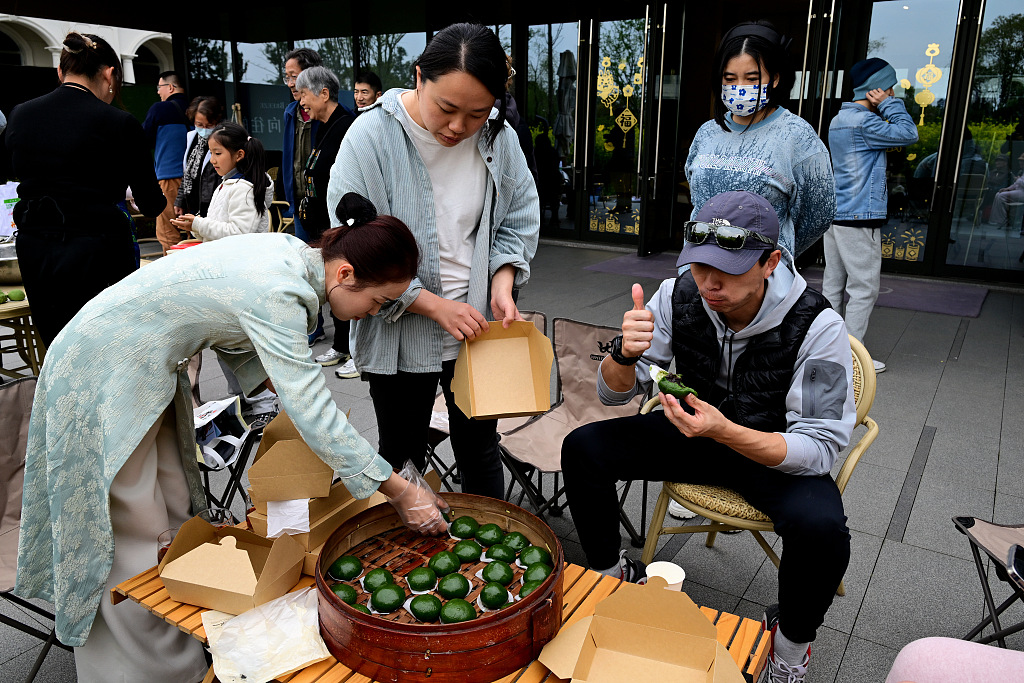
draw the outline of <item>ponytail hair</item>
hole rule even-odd
[[[365,288],[410,280],[416,275],[419,259],[419,251],[415,238],[407,226],[400,219],[386,215],[378,215],[374,206],[370,201],[356,193],[350,192],[343,196],[336,209],[336,215],[340,226],[326,230],[312,246],[320,249],[325,263],[342,257],[352,265],[356,281],[353,288],[360,290]]]
[[[211,138],[215,138],[218,143],[233,153],[239,150],[244,150],[244,156],[235,166],[253,186],[255,207],[259,216],[263,216],[266,210],[263,198],[270,184],[266,171],[266,163],[264,147],[257,138],[249,136],[248,132],[239,124],[229,121],[225,121],[217,125],[211,134]]]
[[[433,81],[451,72],[462,72],[470,74],[482,83],[495,99],[495,105],[498,109],[498,116],[488,121],[484,140],[490,147],[505,124],[507,109],[505,96],[506,85],[514,72],[499,39],[490,28],[478,24],[458,23],[449,26],[436,33],[415,62],[413,67],[419,67],[422,79]]]
[[[102,68],[113,67],[113,88],[115,97],[119,98],[123,79],[123,70],[120,58],[107,41],[97,35],[73,31],[68,33],[63,41],[59,64],[62,73],[82,76],[90,80],[94,79]]]

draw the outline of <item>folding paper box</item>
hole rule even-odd
[[[278,441],[257,457],[248,472],[252,501],[257,504],[272,500],[288,500],[329,496],[334,475],[333,469],[323,461],[300,439]]]
[[[293,587],[300,577],[303,561],[303,548],[292,538],[285,536],[272,541],[245,530],[233,527],[217,528],[198,518],[193,518],[182,526],[159,566],[159,573],[169,596],[173,600],[235,614],[239,614],[283,595]]]
[[[500,322],[492,322],[488,331],[473,341],[463,342],[456,363],[451,386],[457,406],[469,417],[496,418],[534,415],[546,412],[550,407],[550,382],[553,353],[550,341],[533,323],[515,321],[506,330]]]
[[[308,498],[308,514],[311,521],[319,519],[352,498],[343,482],[339,480],[331,485],[328,497]],[[268,500],[253,501],[256,512],[267,516]],[[250,498],[254,497],[251,486],[248,490]]]
[[[624,584],[614,593],[598,603],[593,617],[585,618],[558,633],[542,650],[539,660],[558,677],[580,683],[616,683],[633,680],[649,683],[744,683],[744,678],[726,649],[717,640],[717,631],[685,593],[665,590],[666,582],[661,577],[652,577],[646,586]]]
[[[322,545],[344,521],[367,508],[387,501],[386,497],[379,493],[375,493],[366,499],[356,499],[351,497],[319,518],[310,522],[310,531],[306,533],[291,535],[306,551]],[[248,520],[254,532],[262,537],[266,536],[269,526],[267,516],[256,512],[248,514]]]

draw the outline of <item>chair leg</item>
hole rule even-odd
[[[26,679],[26,683],[32,683],[35,679],[36,676],[53,644],[56,642],[56,637],[55,630],[51,631],[34,663],[33,667]]]
[[[653,559],[656,551],[658,539],[662,534],[669,501],[669,496],[663,489],[653,510],[652,517],[642,555],[642,563],[649,564]]]
[[[708,532],[705,544],[705,547],[712,548],[717,535],[717,531],[711,531],[713,532]]]
[[[846,595],[846,591],[845,588],[844,583],[845,582],[841,581],[838,588],[837,593],[837,595],[841,597]]]

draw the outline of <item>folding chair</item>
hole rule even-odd
[[[448,410],[443,393],[438,392],[432,410],[431,426],[428,431],[428,440],[426,454],[426,464],[433,468],[439,475],[442,486],[453,492],[452,483],[460,483],[457,464],[448,465],[436,451],[437,447],[449,437],[447,414]],[[545,313],[533,311],[519,311],[525,321],[531,322],[543,333],[547,335],[547,318]],[[498,425],[498,433],[500,434],[513,429],[531,420],[534,416],[500,419]],[[511,494],[515,478],[505,494],[506,501]]]
[[[553,322],[553,336],[559,400],[550,410],[511,430],[503,431],[499,448],[509,470],[540,515],[549,510],[558,515],[565,506],[557,504],[565,489],[560,484],[562,440],[573,430],[591,422],[636,414],[642,403],[640,396],[621,406],[604,406],[596,394],[597,376],[601,362],[610,351],[611,342],[620,332],[619,328],[594,325],[557,317]],[[620,499],[620,520],[637,548],[643,545],[643,540],[621,507],[629,490],[628,483]],[[543,494],[543,481],[540,477],[545,473],[555,475],[554,492],[549,498]],[[539,483],[534,483],[531,470],[525,477],[521,465],[532,467],[538,475]]]
[[[16,576],[24,470],[29,420],[36,383],[36,377],[28,377],[0,385],[0,516],[0,598],[19,608],[10,611],[17,612],[27,610],[50,621],[54,619],[54,614],[12,593]],[[26,680],[33,681],[52,646],[56,645],[66,650],[72,650],[58,641],[53,627],[48,633],[41,630],[34,624],[21,621],[0,612],[0,622],[41,640],[44,644]]]
[[[988,614],[980,623],[964,636],[962,640],[971,640],[991,624],[995,632],[976,641],[982,644],[998,641],[1000,647],[1006,648],[1005,637],[1024,629],[1024,621],[1005,628],[999,623],[999,616],[1008,608],[1018,600],[1024,602],[1024,588],[1007,574],[1008,556],[1015,545],[1024,545],[1024,525],[999,525],[972,517],[959,516],[951,518],[955,527],[968,538],[981,582]],[[995,606],[985,567],[981,557],[980,550],[984,551],[992,561],[998,578],[1009,585],[1013,592],[999,607]]]
[[[735,530],[748,530],[777,568],[781,560],[761,534],[762,531],[775,531],[772,520],[733,490],[721,486],[699,485],[676,482],[664,482],[661,493],[655,506],[641,560],[647,565],[653,560],[659,535],[686,533],[707,533],[706,547],[713,547],[717,533]],[[874,401],[876,389],[876,376],[871,358],[866,349],[856,338],[850,336],[853,370],[853,385],[857,416],[856,426],[865,426],[867,430],[855,445],[847,451],[847,456],[836,480],[841,495],[861,458],[878,434],[879,426],[868,414]],[[663,527],[670,498],[709,521],[707,525]],[[641,413],[648,413],[661,401],[655,396],[642,409]],[[846,595],[842,580],[837,591],[838,596]]]
[[[251,458],[261,439],[264,427],[258,426],[251,429],[239,447],[239,454],[236,460],[221,470],[215,470],[210,468],[203,463],[199,463],[199,468],[202,474],[204,487],[208,506],[212,508],[217,507],[230,509],[236,495],[240,495],[242,499],[247,501],[247,493],[242,483],[242,479],[249,465]],[[228,473],[228,480],[221,485],[220,481],[211,482],[211,473],[224,471]],[[215,489],[220,488],[219,494]]]

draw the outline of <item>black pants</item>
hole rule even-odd
[[[334,337],[332,345],[333,349],[346,355],[350,355],[349,338],[349,329],[350,325],[348,320],[340,320],[333,316],[332,312],[332,319],[334,323]]]
[[[457,406],[450,388],[455,361],[444,361],[441,373],[414,373],[400,372],[394,375],[365,374],[376,414],[379,438],[379,453],[396,469],[400,469],[405,460],[411,460],[422,472],[425,468],[427,434],[437,386],[440,380],[449,413],[450,440],[462,480],[462,492],[498,498],[503,498],[504,484],[502,464],[498,453],[497,420],[480,420],[467,418]]]
[[[780,628],[791,641],[812,642],[846,570],[850,553],[850,538],[839,490],[830,476],[803,476],[784,473],[754,462],[709,438],[685,438],[660,412],[591,423],[572,432],[562,443],[562,464],[569,506],[589,565],[600,570],[616,564],[619,552],[617,481],[640,479],[730,486],[773,520],[775,529],[785,545],[779,570]]]
[[[137,269],[132,238],[128,231],[123,234],[59,228],[55,229],[33,227],[19,230],[16,247],[25,290],[30,302],[33,319],[44,343],[49,347],[57,335],[85,304],[107,287],[119,281]]]

